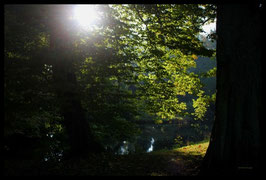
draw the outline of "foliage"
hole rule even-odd
[[[175,147],[179,147],[183,144],[183,140],[182,136],[178,135],[174,140],[175,140],[175,145],[176,143]]]
[[[215,18],[215,7],[211,5],[176,5],[172,4],[132,5],[103,5],[98,7],[102,21],[89,31],[79,30],[73,20],[68,18],[71,13],[71,7],[67,6],[29,5],[6,5],[5,10],[4,38],[5,43],[4,52],[4,76],[5,136],[19,133],[29,137],[45,137],[49,134],[68,134],[65,130],[66,122],[64,118],[64,111],[68,111],[71,104],[80,103],[85,112],[86,119],[97,140],[104,145],[110,142],[119,142],[133,138],[139,131],[134,122],[145,117],[152,117],[158,123],[191,113],[185,100],[187,96],[193,95],[197,97],[193,102],[194,116],[200,119],[204,117],[210,98],[204,93],[200,75],[189,70],[197,67],[196,60],[198,56],[210,56],[214,55],[214,50],[205,48],[197,33],[202,32],[201,25]],[[210,70],[206,76],[211,76],[215,75],[215,70]],[[72,116],[73,124],[77,123]],[[76,111],[70,108],[71,112]]]
[[[5,135],[8,136],[18,132],[30,137],[35,136],[45,137],[47,133],[52,134],[62,132],[65,124],[62,115],[62,107],[69,106],[58,96],[58,92],[73,91],[79,90],[79,96],[82,97],[82,105],[87,111],[87,118],[93,128],[96,137],[103,141],[104,138],[113,136],[114,140],[128,139],[136,133],[138,129],[129,121],[135,116],[136,112],[133,100],[134,97],[129,89],[130,81],[130,71],[125,64],[128,60],[117,53],[117,49],[113,48],[106,48],[106,44],[109,34],[101,34],[104,30],[94,35],[86,34],[80,31],[72,32],[72,27],[68,27],[68,32],[72,34],[72,45],[67,46],[61,50],[57,49],[55,53],[51,49],[51,24],[47,19],[52,11],[49,6],[28,6],[18,5],[14,6],[10,5],[5,8],[5,84]],[[74,87],[70,84],[63,80],[65,74],[65,70],[69,72],[75,72],[78,84]],[[64,57],[65,61],[60,61],[60,57]],[[55,69],[61,66],[60,71]],[[40,13],[44,16],[39,18]]]
[[[51,86],[51,71],[48,66],[34,57],[43,49],[47,48],[46,37],[42,31],[39,31],[35,28],[27,26],[23,23],[23,17],[15,15],[12,8],[8,7],[5,12],[5,27],[4,70],[5,75],[4,84],[4,88],[5,92],[4,96],[5,104],[5,135],[9,135],[15,133],[21,133],[27,136],[44,136],[42,130],[45,129],[46,120],[53,121],[52,119],[57,119],[58,113],[54,93],[50,90]],[[58,120],[54,120],[54,122],[58,122]]]
[[[124,44],[124,53],[129,55],[133,58],[131,62],[137,70],[135,74],[138,84],[137,88],[139,97],[144,103],[149,113],[158,117],[157,122],[161,121],[161,119],[174,119],[178,115],[188,115],[186,102],[182,102],[179,97],[193,94],[198,95],[201,91],[202,86],[198,75],[188,71],[192,67],[196,67],[195,59],[198,57],[194,54],[201,55],[210,56],[215,52],[211,49],[206,49],[201,41],[197,37],[205,18],[214,18],[213,12],[208,11],[204,8],[212,8],[212,6],[207,6],[203,8],[199,5],[184,5],[160,4],[158,5],[113,5],[112,8],[117,11],[115,15],[117,19],[124,23],[131,33],[121,37],[120,43]],[[207,110],[201,109],[197,109],[195,114],[198,118],[202,118]],[[208,104],[202,103],[200,105],[206,109]],[[200,95],[197,103],[203,102]]]

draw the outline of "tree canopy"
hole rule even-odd
[[[47,134],[63,134],[73,141],[72,148],[89,140],[94,139],[101,144],[129,139],[139,131],[134,124],[143,113],[152,116],[158,124],[164,120],[170,120],[182,116],[190,115],[202,120],[212,98],[204,92],[203,85],[199,75],[189,70],[196,67],[197,56],[211,57],[215,55],[215,50],[206,48],[199,37],[199,33],[203,31],[202,26],[207,23],[215,20],[215,5],[191,4],[181,5],[177,4],[131,5],[102,5],[96,6],[101,20],[86,30],[82,29],[72,17],[73,5],[5,5],[4,43],[4,65],[5,78],[4,85],[5,95],[5,137],[17,133],[32,137],[46,138]],[[184,97],[193,98],[193,112],[190,111]],[[81,140],[85,135],[89,139]],[[208,74],[215,75],[215,71]],[[88,125],[88,129],[83,127]]]

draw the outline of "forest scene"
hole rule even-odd
[[[263,144],[262,127],[262,42],[261,38],[263,22],[262,15],[264,4],[255,3],[235,5],[198,4],[18,4],[4,4],[4,134],[2,152],[4,159],[4,176],[51,176],[56,175],[79,176],[195,176],[218,175],[259,175],[262,171]]]

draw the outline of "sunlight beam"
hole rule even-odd
[[[76,5],[74,8],[74,14],[73,18],[78,22],[81,27],[86,28],[84,29],[91,28],[99,19],[99,15],[96,10],[96,5]]]

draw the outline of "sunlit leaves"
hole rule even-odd
[[[191,114],[195,116],[195,119],[201,119],[201,121],[204,116],[206,112],[209,105],[208,100],[209,97],[206,94],[205,96],[203,91],[201,91],[197,94],[198,98],[195,100],[194,98],[193,101],[194,113]]]
[[[158,4],[152,5],[112,5],[111,7],[114,11],[116,19],[126,24],[125,28],[128,28],[128,34],[123,34],[119,41],[120,45],[124,46],[123,52],[127,55],[131,54],[131,61],[136,63],[138,70],[135,74],[136,79],[138,83],[138,94],[145,103],[148,111],[155,114],[162,119],[172,119],[179,115],[186,114],[187,107],[185,102],[180,102],[178,96],[185,96],[189,94],[197,94],[202,87],[198,75],[186,71],[192,67],[196,67],[195,61],[198,55],[211,55],[213,52],[204,48],[202,43],[197,37],[204,19],[209,14],[205,10],[207,6],[189,5]],[[199,99],[198,104],[195,108],[199,107],[201,99]],[[196,111],[200,114],[199,110]]]
[[[206,72],[202,74],[202,77],[215,77],[216,75],[217,68],[215,67]]]

